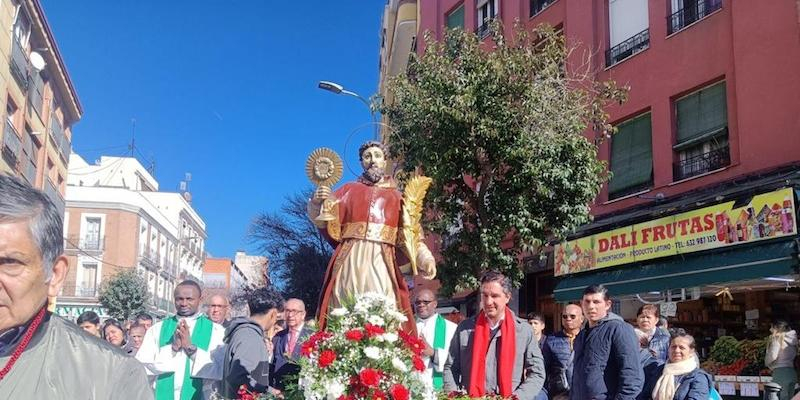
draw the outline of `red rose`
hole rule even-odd
[[[385,332],[384,329],[379,326],[370,324],[371,323],[367,323],[365,326],[365,330],[369,338],[370,337],[374,337],[382,334]]]
[[[412,358],[413,365],[416,370],[420,372],[421,372],[425,371],[426,367],[424,361],[418,356],[414,355]]]
[[[320,353],[318,363],[319,367],[324,368],[328,366],[334,362],[336,358],[336,354],[333,350],[327,349]]]
[[[353,341],[357,342],[363,339],[364,335],[363,331],[359,329],[351,329],[345,333],[345,336],[347,340]]]
[[[255,400],[255,394],[251,392],[247,389],[247,385],[242,384],[237,392],[237,393],[239,397],[237,397],[241,400]]]
[[[374,400],[388,400],[386,393],[380,390],[376,389],[373,393],[372,398]]]
[[[380,374],[376,369],[366,368],[359,373],[359,379],[362,385],[369,387],[375,387],[379,384],[380,380]]]
[[[401,384],[394,384],[390,389],[390,394],[394,400],[409,400],[409,391],[406,387]]]

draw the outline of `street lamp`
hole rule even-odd
[[[354,92],[347,90],[341,85],[337,83],[328,81],[320,81],[317,88],[328,91],[335,94],[342,94],[351,96],[357,98],[368,107],[370,113],[374,128],[374,140],[378,140],[378,134],[376,117],[375,112],[369,100],[358,94]]]

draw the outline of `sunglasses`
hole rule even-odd
[[[562,314],[562,319],[576,319],[577,317],[577,315],[573,314]]]

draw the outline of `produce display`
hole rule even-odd
[[[731,336],[721,336],[714,344],[711,348],[708,360],[701,364],[701,368],[713,375],[752,376],[769,375],[769,371],[764,364],[764,360],[767,344],[767,339],[753,340],[745,340],[739,341]]]

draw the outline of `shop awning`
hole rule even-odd
[[[579,300],[585,287],[594,284],[604,284],[613,297],[673,289],[696,287],[710,284],[741,281],[796,273],[797,259],[795,241],[786,239],[772,242],[762,242],[729,250],[672,257],[654,262],[622,266],[607,270],[601,270],[567,276],[561,279],[554,290],[554,297],[557,302],[566,302]]]

